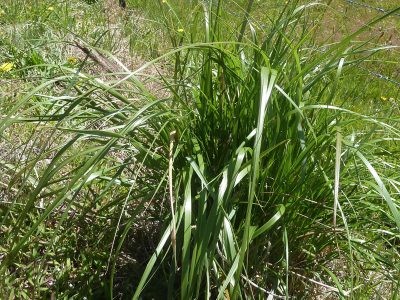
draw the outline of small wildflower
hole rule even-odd
[[[229,290],[227,289],[225,289],[224,293],[225,299],[229,299],[227,300],[232,299],[230,297]]]
[[[162,0],[162,3],[167,3],[167,1],[166,0]]]
[[[72,64],[76,64],[78,61],[79,60],[75,57],[68,57],[67,60],[68,63],[74,65]]]
[[[387,97],[381,96],[381,98],[380,96],[381,100],[386,101],[387,99]]]
[[[8,72],[11,71],[14,66],[15,65],[11,62],[6,62],[0,65],[0,71],[4,72]]]
[[[183,33],[184,31],[184,29],[183,28],[179,28],[177,31],[180,33]]]
[[[6,12],[2,9],[0,9],[0,16],[4,15],[5,13]]]
[[[54,7],[51,6],[46,9],[49,11],[54,11]]]

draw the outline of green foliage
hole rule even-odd
[[[251,0],[240,6],[235,1],[169,1],[149,2],[142,8],[159,17],[153,25],[169,37],[172,48],[132,72],[125,67],[119,72],[94,74],[86,56],[72,61],[64,57],[56,64],[56,57],[34,50],[22,51],[11,43],[2,44],[17,67],[10,73],[14,76],[40,75],[39,81],[0,105],[0,131],[6,155],[0,155],[0,167],[5,175],[1,183],[4,201],[0,203],[0,294],[7,298],[108,298],[203,299],[263,299],[267,296],[310,298],[321,295],[344,298],[396,297],[398,293],[400,220],[399,207],[400,179],[398,174],[400,137],[398,108],[383,102],[384,107],[376,114],[365,104],[354,103],[365,87],[347,79],[360,73],[358,66],[390,48],[354,41],[364,32],[400,9],[379,16],[333,45],[318,45],[313,34],[312,12],[326,9],[322,4],[292,1],[272,12],[264,24],[251,16],[260,12]],[[119,62],[116,57],[101,48],[112,50],[116,37],[100,31],[92,34],[89,26],[81,32],[96,45],[87,47]],[[145,73],[150,68],[157,68],[161,63],[168,67],[156,76]],[[377,84],[367,90],[367,95],[381,92]],[[74,20],[67,11],[59,20]],[[236,10],[239,16],[231,17],[228,13]],[[141,4],[127,1],[128,7]],[[77,22],[71,31],[79,30]]]

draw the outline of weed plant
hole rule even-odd
[[[309,11],[327,9],[322,3],[303,4],[290,0],[264,24],[252,17],[253,0],[240,6],[230,1],[190,1],[189,11],[179,11],[179,2],[159,1],[161,27],[167,29],[173,48],[135,70],[95,75],[83,71],[85,60],[78,66],[39,63],[12,71],[17,74],[45,69],[50,78],[18,96],[16,102],[1,106],[0,133],[7,146],[24,130],[19,146],[11,149],[17,159],[0,161],[10,199],[1,204],[1,292],[6,298],[81,297],[101,298],[216,299],[314,298],[318,295],[357,299],[379,297],[397,299],[399,290],[399,193],[399,116],[396,108],[386,109],[385,114],[373,115],[361,104],[353,111],[343,93],[343,73],[352,74],[355,66],[390,47],[371,48],[369,43],[353,41],[363,32],[400,9],[395,9],[374,19],[337,43],[319,46],[315,42]],[[145,75],[146,68],[169,62],[166,74],[155,76]],[[241,17],[237,22],[228,20],[233,6]]]

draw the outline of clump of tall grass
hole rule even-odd
[[[14,164],[4,163],[10,175],[9,188],[16,188],[16,195],[2,214],[2,242],[7,248],[1,264],[2,273],[14,278],[19,265],[30,262],[23,251],[39,241],[45,244],[38,249],[44,257],[38,264],[61,257],[74,258],[78,274],[62,274],[77,285],[88,285],[88,295],[102,288],[111,299],[121,285],[118,278],[123,258],[129,256],[129,246],[139,223],[150,226],[160,235],[150,254],[138,256],[146,259],[146,266],[135,265],[127,293],[137,299],[143,295],[183,299],[220,298],[308,297],[320,293],[356,298],[371,295],[384,286],[386,295],[396,297],[399,287],[398,243],[400,223],[398,195],[400,190],[398,174],[399,160],[395,155],[400,135],[397,117],[376,118],[338,106],[337,92],[341,89],[341,72],[377,50],[351,43],[353,38],[394,11],[374,20],[337,44],[315,49],[305,12],[320,4],[299,5],[293,0],[264,28],[251,18],[252,0],[244,12],[245,20],[236,32],[235,39],[225,39],[225,32],[232,31],[231,24],[225,22],[224,2],[216,0],[193,5],[191,27],[187,27],[168,2],[160,3],[169,28],[183,29],[171,34],[175,48],[133,72],[123,72],[100,79],[63,66],[58,77],[42,83],[4,111],[0,127],[5,136],[17,125],[34,124],[31,142],[26,144],[26,158]],[[172,76],[162,76],[157,85],[161,90],[148,90],[138,77],[149,65],[170,58],[175,64]],[[76,241],[75,254],[59,253],[62,243],[68,244]],[[87,252],[101,250],[95,258],[87,259]],[[65,286],[56,285],[58,292],[70,295]],[[99,232],[93,232],[86,223],[92,221]],[[94,268],[96,279],[84,277]],[[92,246],[81,240],[98,241]],[[141,239],[135,238],[133,244],[136,248]],[[42,137],[44,133],[50,135],[44,142]],[[151,211],[160,206],[161,213]]]

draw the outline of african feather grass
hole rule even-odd
[[[393,115],[378,118],[342,107],[339,96],[342,72],[378,50],[352,42],[355,37],[395,11],[373,20],[335,45],[315,47],[306,13],[318,3],[301,6],[293,0],[263,28],[251,16],[252,0],[243,13],[246,17],[235,29],[227,22],[223,0],[193,3],[189,21],[180,16],[169,3],[160,3],[175,48],[133,72],[106,74],[102,79],[69,68],[47,65],[43,67],[59,70],[59,76],[47,81],[25,94],[18,102],[2,111],[1,131],[4,137],[25,126],[33,131],[18,161],[1,163],[9,174],[8,189],[17,189],[13,199],[3,212],[2,224],[7,229],[1,238],[7,253],[1,263],[1,275],[17,278],[19,264],[29,262],[30,256],[23,255],[26,248],[42,253],[37,267],[57,273],[57,266],[46,266],[46,260],[54,259],[84,265],[90,251],[99,253],[89,258],[92,269],[77,268],[81,273],[69,274],[67,262],[56,286],[57,294],[74,295],[64,284],[73,281],[76,287],[86,286],[79,296],[105,293],[111,300],[119,291],[135,299],[143,297],[194,299],[212,298],[227,299],[309,297],[320,293],[356,298],[372,295],[384,287],[385,297],[398,294],[400,216],[398,211],[400,186],[398,174],[399,118]],[[165,59],[174,62],[172,74],[155,79],[141,74],[149,67]],[[154,244],[148,248],[139,246],[138,230],[148,233]],[[123,265],[130,257],[144,261],[129,264],[128,275],[121,281]],[[64,253],[60,245],[69,243],[76,243],[75,254]],[[235,31],[234,41],[224,33]],[[149,90],[148,81],[156,81]],[[39,295],[49,295],[46,289]],[[178,25],[182,30],[172,32]],[[88,276],[94,270],[95,278]]]

